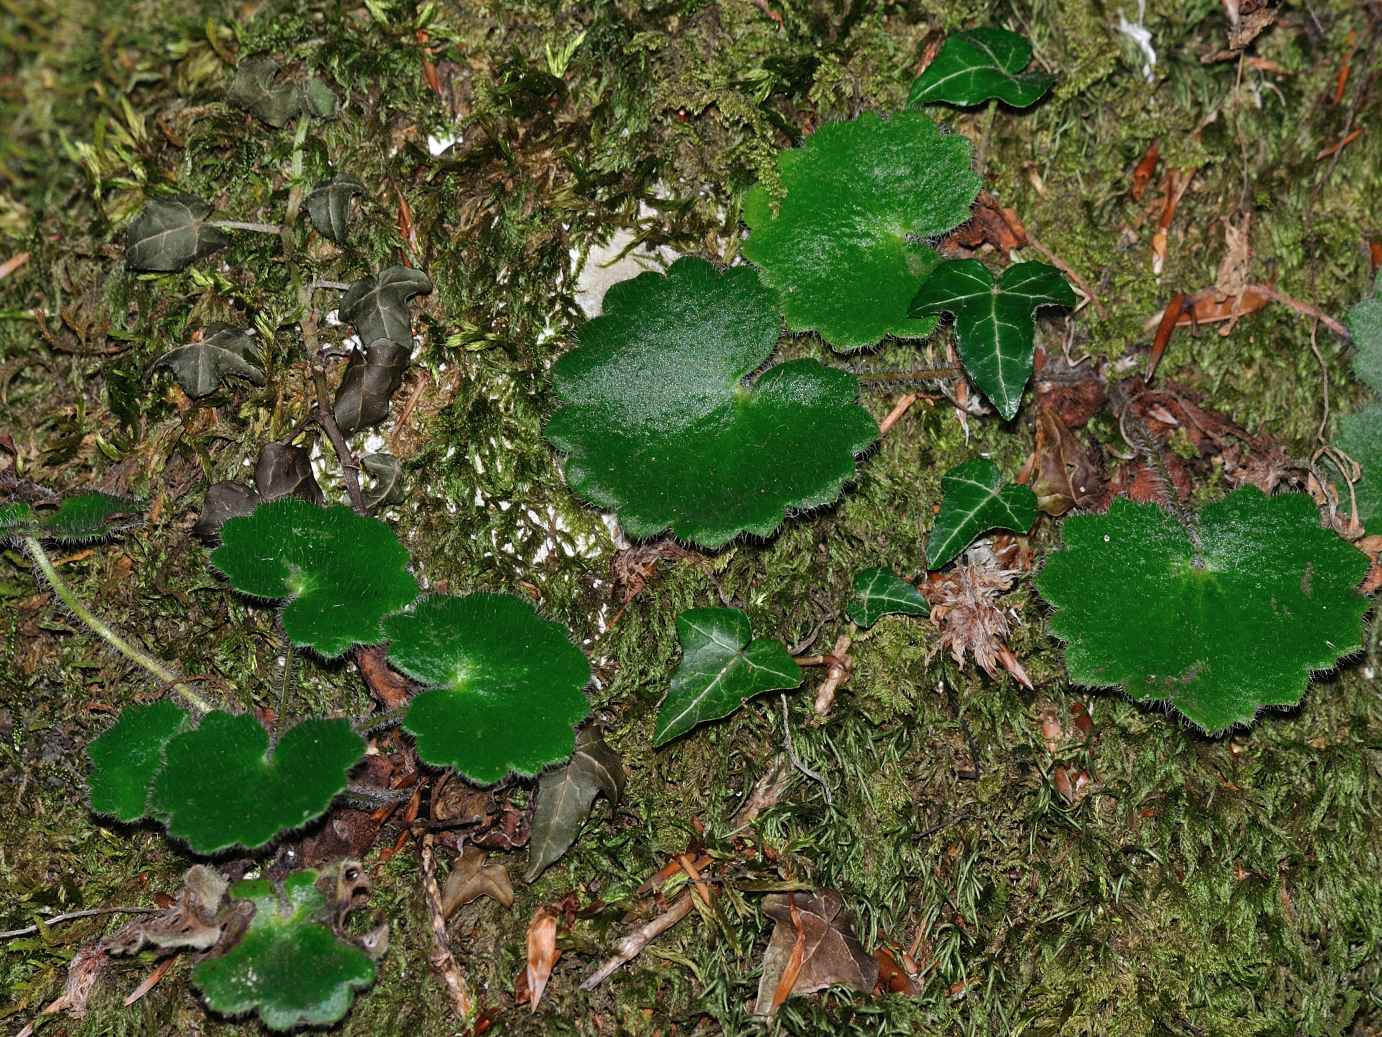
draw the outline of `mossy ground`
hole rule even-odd
[[[292,269],[275,238],[239,234],[230,250],[177,276],[131,277],[110,245],[149,187],[165,184],[208,197],[232,219],[280,220],[291,185],[349,171],[372,187],[347,251],[315,242],[294,261],[311,275],[349,281],[412,252],[437,283],[416,325],[425,345],[399,399],[413,408],[392,442],[410,470],[408,502],[390,514],[428,580],[454,589],[535,587],[546,611],[589,640],[600,681],[592,696],[630,770],[629,796],[612,820],[603,806],[573,851],[505,911],[486,900],[460,913],[451,940],[501,1033],[743,1033],[762,1028],[747,1015],[768,926],[751,893],[727,890],[716,918],[690,918],[592,996],[575,988],[625,925],[616,909],[576,925],[539,1013],[511,1007],[528,918],[570,891],[648,912],[635,887],[702,828],[711,851],[730,855],[727,818],[783,744],[781,705],[774,695],[655,754],[648,747],[655,706],[675,661],[675,613],[724,598],[748,609],[758,634],[834,636],[852,572],[870,564],[916,573],[943,469],[985,448],[1011,472],[1032,445],[1028,413],[1009,428],[979,420],[968,443],[947,408],[916,408],[868,460],[841,506],[794,520],[774,539],[668,565],[608,635],[597,634],[614,548],[601,523],[567,492],[539,430],[552,402],[545,372],[577,321],[571,255],[623,228],[653,244],[729,260],[738,245],[738,200],[782,148],[819,122],[900,106],[929,32],[992,22],[1025,31],[1062,86],[1031,112],[935,112],[949,127],[976,137],[992,187],[1042,242],[1096,286],[1109,317],[1085,308],[1074,322],[1073,350],[1115,357],[1149,341],[1141,326],[1175,292],[1213,284],[1227,218],[1253,212],[1253,276],[1337,315],[1366,291],[1382,193],[1382,136],[1368,129],[1333,160],[1316,155],[1377,115],[1376,10],[1355,0],[1289,6],[1242,60],[1200,61],[1225,44],[1225,12],[1214,0],[1151,0],[1145,18],[1160,60],[1148,85],[1135,46],[1115,28],[1138,4],[1066,0],[769,0],[764,9],[748,0],[513,0],[415,5],[11,0],[0,7],[0,262],[24,250],[32,259],[0,282],[0,430],[13,438],[22,475],[62,490],[97,483],[151,500],[149,524],[113,545],[63,553],[61,569],[87,602],[191,673],[223,680],[244,705],[274,703],[280,642],[271,610],[249,607],[214,577],[188,528],[207,480],[230,476],[302,417],[310,388],[292,331]],[[827,994],[786,1004],[780,1029],[795,1034],[1368,1034],[1382,1026],[1382,704],[1362,660],[1314,684],[1301,707],[1216,741],[1110,693],[1090,694],[1095,735],[1085,747],[1045,751],[1037,713],[1074,702],[1035,595],[1022,591],[1016,649],[1039,691],[945,668],[929,627],[892,618],[857,648],[858,672],[827,725],[811,725],[807,692],[788,697],[797,749],[834,790],[801,778],[753,833],[765,854],[736,873],[742,881],[785,877],[842,891],[867,945],[920,943],[926,970],[918,997]],[[54,606],[16,551],[0,557],[5,832],[0,853],[0,923],[24,924],[33,909],[140,902],[173,886],[189,860],[155,829],[103,826],[84,805],[82,748],[124,703],[156,691]],[[1308,455],[1325,400],[1307,320],[1277,305],[1219,334],[1178,334],[1162,369],[1234,419]],[[358,1001],[342,1033],[428,1035],[458,1032],[426,957],[431,939],[410,851],[372,869],[394,936],[376,988]],[[195,408],[148,365],[197,326],[237,315],[273,332],[269,386],[238,386]],[[40,1033],[236,1033],[256,1027],[206,1018],[179,967],[132,1009],[119,1001],[152,967],[141,959],[114,971],[83,1021],[53,1017]],[[328,79],[345,104],[341,119],[274,131],[222,102],[234,56],[268,52]],[[0,1023],[14,1030],[61,991],[68,958],[112,923],[97,918],[0,946]],[[1161,196],[1155,180],[1140,205],[1127,198],[1132,167],[1155,138],[1170,166],[1200,168],[1175,217],[1164,276],[1151,276],[1149,243]],[[353,668],[307,666],[291,710],[363,712],[369,702]],[[1353,399],[1342,344],[1320,335],[1333,406]],[[1070,807],[1052,784],[1057,761],[1089,770],[1095,791]],[[596,547],[533,560],[558,522]],[[887,348],[878,366],[915,366],[915,346]],[[423,79],[422,27],[443,96]],[[410,209],[415,246],[400,233],[400,200]],[[429,133],[461,140],[434,158]],[[789,348],[821,356],[820,342],[803,337]]]

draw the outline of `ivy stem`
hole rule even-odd
[[[324,371],[318,358],[319,348],[317,317],[311,301],[311,285],[300,288],[300,303],[304,309],[299,320],[317,398],[317,420],[326,433],[340,464],[353,509],[360,515],[368,515],[359,481],[359,466],[337,424],[328,402],[329,394]]]
[[[280,225],[251,222],[221,220],[217,221],[211,221],[209,225],[223,229],[236,230],[258,233],[279,235],[283,229]]]
[[[190,706],[199,713],[209,713],[212,708],[208,702],[180,680],[175,673],[160,661],[144,652],[122,637],[86,607],[61,578],[39,540],[33,536],[23,536],[22,541],[25,549],[57,596],[85,625],[118,652],[153,676],[176,693]]]

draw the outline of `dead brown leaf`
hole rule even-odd
[[[1006,639],[1010,632],[1008,617],[998,603],[999,597],[1013,586],[1017,573],[1001,567],[991,553],[971,549],[958,564],[943,572],[932,573],[921,589],[931,605],[931,621],[940,629],[940,642],[962,668],[968,655],[991,677],[997,677],[1000,665],[1012,673],[1008,660],[1016,661],[1007,650]],[[1015,678],[1024,683],[1025,673],[1020,677],[1013,672]]]
[[[527,935],[527,960],[526,983],[528,994],[528,1001],[531,1011],[536,1011],[554,967],[561,954],[556,945],[557,916],[540,906],[531,920]]]
[[[1031,475],[1030,483],[1041,511],[1051,516],[1060,516],[1074,507],[1086,507],[1102,494],[1104,481],[1097,458],[1060,419],[1059,415],[1051,408],[1039,403],[1036,413],[1036,431],[1034,452],[1027,468]]]
[[[506,908],[512,906],[514,896],[510,879],[505,864],[487,865],[485,852],[478,847],[467,846],[447,878],[442,897],[442,916],[447,919],[460,907],[472,902],[482,896],[488,896]]]
[[[878,981],[879,965],[863,948],[855,936],[839,895],[829,889],[814,893],[771,894],[764,899],[763,911],[777,923],[764,956],[763,971],[754,1008],[755,1015],[770,1017],[787,997],[812,993],[830,986],[841,985],[863,992],[871,992]],[[778,995],[795,957],[799,960],[794,977],[779,1000]]]

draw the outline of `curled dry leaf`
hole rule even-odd
[[[812,993],[830,986],[841,985],[866,993],[872,991],[878,979],[879,969],[877,961],[865,951],[855,935],[839,894],[827,889],[813,894],[772,894],[764,898],[763,912],[777,923],[765,953],[754,1015],[772,1016],[787,997]],[[789,969],[795,970],[795,976],[777,998]]]
[[[1031,487],[1036,496],[1039,511],[1052,516],[1060,516],[1074,507],[1086,508],[1102,496],[1104,479],[1096,457],[1065,424],[1053,408],[1039,404],[1036,413],[1036,431],[1034,452],[1028,466]]]
[[[106,952],[117,955],[134,954],[146,946],[162,951],[185,949],[204,951],[216,945],[221,937],[227,919],[217,917],[229,885],[224,877],[211,867],[199,864],[191,867],[186,874],[183,887],[175,901],[160,913],[136,919],[101,941],[99,945]]]
[[[1005,656],[1012,658],[1005,643],[1010,631],[1008,616],[998,604],[999,597],[1012,587],[1016,577],[1015,572],[1002,568],[990,553],[979,548],[972,550],[950,571],[932,574],[924,589],[931,604],[931,620],[939,627],[941,644],[962,668],[968,655],[991,677],[996,677],[1000,666],[1007,668]]]
[[[398,458],[389,453],[379,452],[366,455],[361,458],[361,467],[370,481],[364,491],[364,500],[367,510],[374,511],[383,506],[401,503],[403,499],[403,473],[402,466]]]
[[[212,540],[218,535],[222,525],[231,518],[250,515],[260,502],[291,496],[318,506],[324,505],[325,498],[313,472],[309,452],[303,448],[284,443],[269,443],[262,448],[256,466],[253,487],[230,481],[217,482],[208,488],[194,532],[204,540]]]
[[[533,817],[528,870],[524,881],[531,882],[568,850],[590,812],[597,796],[604,795],[613,807],[619,803],[625,784],[625,772],[619,756],[606,744],[597,728],[587,728],[578,732],[572,758],[566,765],[544,772],[539,781],[536,810]]]
[[[514,899],[513,889],[506,866],[501,864],[486,864],[486,853],[478,847],[467,846],[447,878],[442,897],[442,916],[448,918],[459,908],[476,900],[483,896],[492,899],[505,908],[511,907]]]

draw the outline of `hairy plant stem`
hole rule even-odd
[[[144,652],[120,635],[87,608],[60,577],[42,544],[35,536],[24,536],[22,542],[24,547],[53,591],[78,619],[119,653],[152,675],[177,694],[197,712],[208,713],[213,708],[206,700],[181,681],[175,673],[160,661]]]

